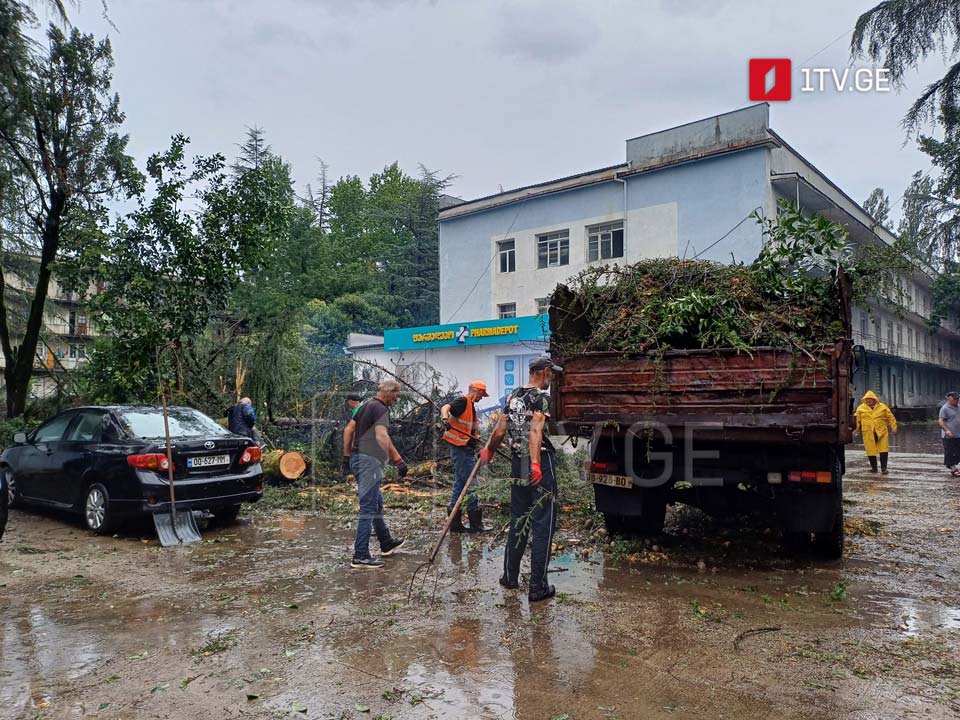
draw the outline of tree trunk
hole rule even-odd
[[[23,414],[25,410],[38,342],[44,318],[44,312],[51,275],[51,266],[55,259],[59,247],[61,220],[65,205],[65,196],[61,193],[54,193],[51,198],[51,204],[47,213],[44,228],[40,264],[35,291],[22,341],[16,353],[15,363],[12,368],[5,368],[7,417],[12,418]]]

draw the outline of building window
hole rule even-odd
[[[907,373],[908,389],[908,393],[913,396],[914,392],[914,370],[910,369]]]
[[[68,315],[68,335],[75,335],[77,327],[77,311],[70,311]]]
[[[549,310],[550,303],[550,299],[548,295],[548,297],[536,298],[537,310],[537,314],[540,315],[547,314]]]
[[[515,272],[516,268],[515,257],[515,239],[510,239],[497,242],[499,255],[500,269],[501,273]]]
[[[898,349],[903,347],[903,328],[902,324],[898,323],[896,331],[897,335],[896,334],[897,345]]]
[[[78,346],[72,343],[69,347],[69,357],[72,359],[78,359]]]
[[[868,315],[866,311],[861,311],[860,316],[860,333],[861,337],[860,340],[861,344],[865,344],[867,340],[869,333],[869,328]]]
[[[516,318],[516,303],[498,304],[498,315],[499,319],[507,319]]]
[[[623,222],[615,222],[606,224],[590,226],[587,228],[588,246],[588,262],[607,259],[620,258],[624,256]]]
[[[912,351],[914,344],[914,328],[908,328],[908,348]]]
[[[558,232],[537,236],[537,265],[538,269],[561,266],[569,264],[569,230],[564,230]]]
[[[893,321],[887,321],[887,336],[888,352],[895,353],[894,340]]]

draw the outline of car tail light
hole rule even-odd
[[[148,504],[152,506],[157,504],[157,498],[153,496],[151,496],[148,500]]]
[[[604,462],[593,461],[590,466],[590,472],[598,472],[602,473],[611,471],[616,469],[612,463]]]
[[[159,453],[153,453],[149,454],[141,454],[129,455],[127,459],[129,466],[157,471],[165,471],[169,469],[169,463],[166,455]]]
[[[239,461],[240,464],[250,464],[260,462],[263,453],[259,447],[248,447],[243,453]]]
[[[792,471],[787,474],[787,481],[792,482],[827,484],[833,482],[833,477],[831,471]]]
[[[255,491],[258,492],[262,492],[262,485],[259,484],[255,486]]]

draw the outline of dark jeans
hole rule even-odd
[[[448,513],[453,507],[473,469],[476,462],[475,454],[473,449],[465,446],[458,446],[450,444],[450,454],[454,469],[455,480],[450,501],[448,507]],[[475,477],[465,499],[464,504],[468,510],[477,510],[480,506],[475,490],[478,482]]]
[[[944,456],[944,463],[947,468],[952,467],[955,465],[960,464],[960,438],[943,438]]]
[[[515,584],[518,580],[521,560],[529,537],[531,538],[531,556],[530,595],[540,594],[547,589],[547,570],[551,554],[552,538],[556,522],[557,506],[556,458],[552,452],[541,452],[542,480],[538,487],[529,484],[529,457],[521,458],[514,456],[512,463],[512,474],[514,482],[511,488],[510,523],[504,558],[504,575],[507,582]]]
[[[382,547],[390,538],[390,532],[383,518],[383,497],[381,491],[381,485],[383,474],[383,463],[375,457],[355,452],[350,458],[350,466],[356,478],[359,503],[359,508],[354,550],[354,559],[370,559],[369,541],[373,529]]]

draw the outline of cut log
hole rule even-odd
[[[283,454],[279,459],[279,472],[285,478],[291,480],[297,479],[303,475],[306,470],[306,462],[303,456],[300,452],[292,451]]]

